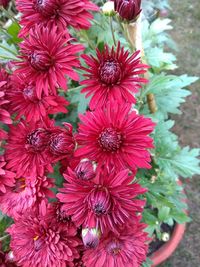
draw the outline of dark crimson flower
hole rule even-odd
[[[0,0],[0,6],[3,6],[5,9],[7,7],[10,1],[11,0]]]
[[[12,187],[14,185],[15,181],[15,173],[12,172],[7,170],[6,167],[6,163],[3,156],[0,156],[0,196],[2,193],[6,193],[8,187]]]
[[[94,178],[95,176],[95,168],[96,168],[94,163],[93,163],[89,160],[85,159],[87,160],[83,160],[79,162],[79,163],[76,167],[74,171],[75,171],[77,177],[82,180],[90,180]]]
[[[124,51],[123,47],[121,48],[119,42],[116,51],[113,46],[111,50],[106,44],[102,53],[96,49],[97,59],[92,56],[84,55],[82,56],[88,66],[88,68],[81,67],[88,73],[83,75],[88,78],[80,83],[86,87],[80,92],[87,93],[86,97],[92,96],[89,105],[92,110],[98,107],[104,106],[108,101],[113,99],[125,102],[135,103],[136,102],[134,94],[138,92],[138,88],[141,87],[139,83],[142,82],[147,82],[147,80],[137,75],[145,73],[148,66],[140,63],[139,51],[135,52],[134,54],[130,55],[128,51]]]
[[[100,237],[100,231],[98,229],[94,228],[90,229],[89,228],[85,228],[83,229],[82,230],[82,238],[84,245],[86,249],[96,248],[98,246]]]
[[[9,90],[10,88],[10,79],[8,74],[4,69],[0,67],[0,123],[8,124],[12,124],[12,120],[11,120],[9,112],[7,110],[7,104],[10,102],[6,99],[5,94],[6,90]],[[2,129],[0,129],[0,141],[5,138],[7,137],[7,133]]]
[[[63,123],[64,128],[58,127],[56,127],[52,128],[51,133],[49,137],[48,147],[49,149],[49,158],[50,156],[52,162],[54,162],[67,157],[72,156],[75,148],[75,142],[72,131],[73,129],[71,124],[67,123]]]
[[[22,19],[19,23],[25,27],[22,29],[21,36],[29,32],[31,28],[35,27],[37,25],[46,26],[50,28],[57,26],[59,31],[66,31],[66,27],[71,26],[77,29],[88,29],[91,25],[90,20],[94,17],[89,11],[98,11],[99,9],[95,4],[87,0],[25,0],[16,0],[18,10],[22,13]]]
[[[25,214],[18,220],[7,230],[11,236],[11,242],[10,246],[13,252],[16,261],[20,266],[27,267],[33,266],[36,267],[62,267],[66,266],[68,262],[73,262],[74,258],[79,258],[79,254],[77,248],[81,243],[77,236],[77,230],[71,222],[67,223],[62,223],[57,221],[55,214],[52,213],[50,205],[37,210],[31,210]]]
[[[43,92],[40,99],[36,94],[35,82],[26,82],[26,77],[22,76],[18,76],[14,75],[12,81],[13,84],[12,89],[7,92],[7,95],[10,102],[9,107],[10,114],[17,113],[16,120],[20,119],[23,116],[25,116],[27,122],[35,121],[36,122],[45,118],[50,114],[54,114],[60,112],[67,113],[66,107],[69,103],[65,98],[57,95],[51,95],[45,96]]]
[[[85,115],[80,115],[81,122],[79,128],[76,140],[80,146],[75,152],[75,156],[87,158],[96,161],[100,165],[113,166],[117,169],[129,168],[134,171],[135,171],[137,167],[142,168],[150,168],[150,154],[147,148],[153,148],[153,139],[148,136],[153,130],[155,125],[150,118],[144,118],[144,116],[136,114],[136,112],[131,110],[131,104],[120,104],[116,102],[109,102],[106,108],[104,109],[99,108],[92,112],[87,111]]]
[[[119,226],[125,224],[129,220],[133,220],[137,212],[141,212],[145,203],[143,200],[135,199],[139,194],[143,194],[146,190],[136,183],[131,184],[133,177],[128,175],[128,170],[124,170],[116,174],[112,171],[109,173],[106,171],[102,173],[98,173],[94,180],[86,181],[78,179],[75,173],[68,168],[68,175],[64,175],[67,182],[57,195],[58,199],[63,203],[63,208],[66,212],[66,214],[71,216],[72,221],[78,226],[82,225],[85,228],[94,228],[99,229],[103,233],[110,230],[117,231]]]
[[[114,0],[114,5],[115,11],[117,11],[121,18],[130,21],[135,21],[140,13],[142,9],[141,8],[141,0]]]
[[[19,66],[15,73],[27,76],[26,77],[26,81],[31,83],[35,83],[36,94],[40,99],[43,93],[49,96],[50,92],[56,95],[56,88],[61,87],[66,90],[67,88],[67,81],[65,75],[77,81],[79,80],[78,74],[73,70],[73,67],[79,67],[80,65],[78,58],[76,54],[83,50],[83,46],[76,44],[76,45],[69,43],[70,39],[66,40],[63,33],[57,33],[57,27],[47,28],[37,27],[36,26],[34,30],[30,30],[29,37],[24,39],[24,42],[20,44],[21,50],[20,49],[22,62],[16,62],[16,66]]]
[[[138,267],[142,266],[142,263],[146,260],[147,248],[148,250],[147,242],[148,240],[147,233],[143,232],[143,229],[147,226],[135,220],[134,222],[129,225],[126,223],[124,227],[120,229],[119,234],[111,232],[108,235],[101,239],[99,246],[95,249],[90,249],[85,251],[83,257],[83,262],[86,267],[97,267],[101,266],[118,267]]]
[[[33,208],[38,206],[42,201],[48,201],[47,197],[48,198],[54,198],[55,196],[53,192],[50,189],[54,187],[54,180],[45,176],[41,177],[38,177],[33,181],[26,178],[17,178],[13,186],[8,188],[6,193],[0,196],[0,207],[3,212],[12,218],[17,219],[23,215],[29,208]]]
[[[16,177],[31,177],[34,179],[38,176],[43,176],[46,169],[51,173],[53,170],[50,164],[50,159],[47,157],[45,149],[46,149],[49,139],[49,130],[51,126],[46,124],[52,124],[52,122],[45,123],[41,121],[37,123],[32,122],[28,123],[21,121],[19,124],[10,126],[8,141],[6,147],[5,156],[7,163],[7,168],[12,170],[16,172]]]

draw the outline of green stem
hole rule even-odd
[[[116,46],[115,32],[114,31],[113,25],[113,21],[112,17],[108,18],[110,19],[110,26],[112,34],[113,41],[115,46]]]
[[[9,236],[10,235],[6,235],[2,237],[0,237],[0,242],[8,238]]]
[[[0,44],[0,48],[2,48],[15,56],[17,56],[17,53],[16,53],[8,48]]]
[[[13,22],[18,23],[18,20],[13,16],[4,8],[1,6],[0,5],[0,9],[3,13],[4,11],[4,15],[5,14],[7,18],[11,19]]]

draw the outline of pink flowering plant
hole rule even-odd
[[[199,149],[180,148],[176,135],[170,131],[174,123],[170,118],[170,113],[179,113],[179,107],[189,93],[184,87],[195,81],[196,77],[168,75],[167,71],[176,67],[174,55],[164,50],[166,46],[173,43],[165,31],[170,28],[168,19],[160,19],[157,15],[152,22],[149,17],[156,6],[137,0],[117,0],[108,2],[83,0],[17,0],[12,2],[0,1],[1,16],[0,43],[0,142],[1,146],[0,165],[0,266],[45,267],[128,267],[151,266],[151,244],[156,240],[164,241],[162,224],[172,226],[177,223],[183,223],[190,220],[184,211],[187,205],[181,202],[183,186],[177,183],[179,177],[188,178],[196,173],[200,173],[198,157]]]

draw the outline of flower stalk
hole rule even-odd
[[[140,50],[142,62],[145,64],[146,64],[144,48],[143,47],[142,39],[141,20],[141,15],[140,15],[137,20],[136,22],[127,24],[126,26],[128,34],[128,37],[129,41],[135,49],[136,50]],[[149,110],[152,114],[156,112],[157,111],[157,107],[155,98],[154,94],[150,93],[148,94],[147,95],[147,101]],[[148,71],[144,74],[144,79],[145,77],[148,81],[150,79]]]

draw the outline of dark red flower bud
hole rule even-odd
[[[75,171],[76,174],[79,179],[84,180],[90,180],[94,178],[95,176],[95,170],[96,166],[89,160],[84,160],[82,161],[76,166]]]
[[[49,146],[50,151],[53,155],[58,156],[67,155],[71,155],[73,152],[75,147],[75,143],[72,131],[72,127],[70,124],[66,123],[64,123],[65,128],[55,128],[52,132],[50,137]]]
[[[135,21],[140,13],[141,11],[141,0],[114,0],[114,4],[115,10],[116,11],[118,12],[121,18],[130,21]]]
[[[7,7],[10,1],[11,0],[0,0],[0,6],[3,6],[5,9]]]

